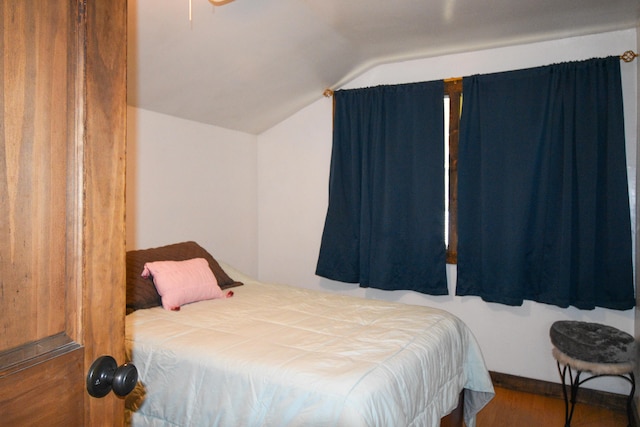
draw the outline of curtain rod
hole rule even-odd
[[[620,60],[628,63],[634,61],[639,55],[632,50],[628,50],[619,56]],[[324,90],[323,95],[325,97],[332,97],[334,93],[333,89],[328,88]],[[442,79],[446,83],[461,81],[463,77],[456,77],[452,78]]]

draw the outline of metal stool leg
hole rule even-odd
[[[581,371],[576,371],[576,376],[574,379],[571,368],[566,364],[562,369],[559,362],[557,362],[558,371],[562,380],[562,387],[565,404],[565,427],[570,427],[577,399],[577,394],[580,383],[580,377]],[[567,383],[566,381],[567,371],[569,376],[570,390],[570,397],[567,393]]]
[[[629,372],[629,379],[631,386],[630,394],[627,400],[627,409],[628,423],[628,427],[632,427],[634,424],[633,420],[634,416],[632,408],[633,399],[635,392],[635,377],[633,372]]]
[[[558,371],[562,380],[563,395],[565,403],[565,427],[570,427],[571,422],[577,400],[577,394],[580,385],[593,379],[607,376],[618,377],[625,379],[630,383],[631,389],[627,401],[627,407],[628,427],[634,426],[634,413],[632,407],[635,390],[635,377],[633,372],[626,374],[604,374],[594,375],[580,381],[581,371],[577,369],[575,379],[569,365],[562,366],[557,362]],[[567,393],[567,371],[569,378],[570,394]]]
[[[566,371],[567,367],[565,366],[562,370],[559,362],[557,362],[557,366],[559,374],[562,380],[562,388],[565,405],[565,427],[567,427],[568,413],[568,398],[566,388],[566,380],[565,382]]]

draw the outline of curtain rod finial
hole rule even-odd
[[[323,92],[323,95],[326,97],[332,97],[334,93],[334,91],[328,88]]]
[[[628,63],[629,62],[631,62],[639,55],[637,54],[631,50],[629,50],[620,55],[620,59]]]

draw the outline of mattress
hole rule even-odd
[[[306,426],[350,426],[438,426],[441,418],[456,408],[461,390],[465,389],[464,415],[467,426],[475,425],[475,415],[493,396],[493,387],[476,340],[463,322],[448,312],[428,307],[366,299],[256,281],[225,265],[225,271],[245,285],[234,289],[232,298],[203,301],[183,306],[180,311],[169,311],[159,307],[135,311],[126,318],[126,356],[138,368],[140,383],[126,401],[128,422],[134,426]]]

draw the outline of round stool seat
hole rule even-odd
[[[634,345],[634,338],[629,334],[607,325],[577,321],[556,321],[550,329],[550,336],[553,346],[558,350],[553,353],[561,353],[569,359],[584,362],[593,365],[621,365],[619,369],[626,369],[624,373],[633,371]]]

